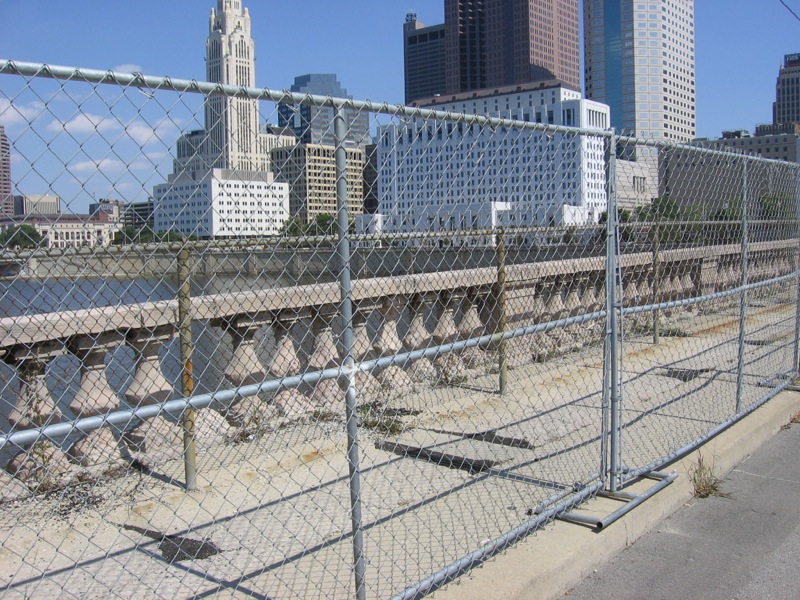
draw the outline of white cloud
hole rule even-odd
[[[9,127],[24,124],[29,124],[39,118],[45,113],[46,105],[42,102],[37,100],[26,104],[22,103],[12,103],[8,98],[0,98],[0,124]]]
[[[142,66],[134,64],[122,64],[113,67],[112,71],[123,73],[139,73],[143,72]]]
[[[98,172],[107,177],[126,171],[127,164],[119,160],[109,158],[105,158],[100,160],[88,160],[68,165],[67,169],[74,175],[87,175],[91,176]]]
[[[72,134],[87,134],[99,132],[104,133],[120,129],[121,126],[119,122],[107,116],[96,115],[89,113],[83,113],[66,122],[55,120],[48,124],[47,130],[56,132],[64,130]]]
[[[177,135],[178,127],[175,123],[168,119],[161,119],[153,125],[141,120],[134,121],[125,127],[127,135],[141,146],[152,143],[157,143],[163,146],[173,143],[174,139]]]

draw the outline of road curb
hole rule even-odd
[[[559,597],[576,585],[600,565],[604,564],[657,525],[691,499],[693,490],[687,474],[700,453],[718,476],[725,475],[784,426],[800,408],[800,393],[787,391],[779,394],[764,405],[681,460],[664,467],[662,471],[679,473],[676,481],[611,525],[597,533],[584,526],[557,521],[535,535],[517,544],[503,554],[460,578],[435,594],[436,599],[483,600],[490,598],[524,600],[547,600]],[[580,507],[577,512],[602,516],[614,509],[613,501],[597,498]]]

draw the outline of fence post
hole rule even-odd
[[[741,287],[748,285],[748,254],[747,250],[748,240],[748,227],[747,223],[748,215],[748,162],[745,157],[742,174],[741,236]],[[737,382],[736,395],[736,415],[740,412],[742,407],[744,380],[744,357],[747,311],[747,290],[743,288],[740,299],[740,321],[739,325]]]
[[[190,274],[189,263],[190,255],[185,237],[177,256],[178,278],[178,307],[182,394],[186,398],[192,397],[194,389],[192,354],[192,330]],[[192,491],[197,490],[197,473],[195,435],[195,427],[196,411],[188,407],[183,414],[182,419],[185,483],[186,489]]]
[[[339,258],[341,302],[340,310],[342,321],[341,343],[342,347],[342,382],[345,386],[345,407],[347,438],[347,455],[349,470],[349,482],[351,506],[351,520],[353,535],[354,575],[356,596],[358,600],[366,600],[365,573],[365,565],[360,479],[357,412],[356,410],[357,396],[355,384],[354,361],[353,312],[351,277],[348,198],[346,172],[346,154],[345,141],[347,132],[344,108],[340,105],[335,105],[334,112],[335,161],[337,213],[337,254]]]
[[[655,222],[652,229],[653,233],[653,293],[654,303],[659,303],[660,281],[660,263],[659,265],[660,237],[659,222],[657,217],[651,217]],[[657,346],[660,342],[660,327],[659,322],[660,310],[653,310],[653,344]]]
[[[608,469],[603,468],[604,477],[606,472],[610,475],[609,486],[610,492],[618,491],[620,467],[620,426],[619,337],[619,324],[618,319],[619,301],[617,295],[617,277],[618,219],[616,201],[616,136],[612,135],[606,139],[605,157],[606,165],[607,215],[606,224],[606,341],[604,355],[604,412],[609,411],[609,417],[603,417],[604,426],[608,422],[608,437],[609,441],[608,456]],[[606,450],[602,449],[604,461],[606,456]]]
[[[497,297],[498,319],[498,326],[497,330],[501,335],[505,333],[507,328],[506,287],[506,251],[504,229],[501,227],[496,235],[497,253],[497,282],[498,290]],[[501,339],[498,346],[499,382],[499,391],[500,395],[505,395],[507,391],[508,374],[507,355],[507,340]]]

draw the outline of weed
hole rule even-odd
[[[800,411],[797,411],[792,417],[790,421],[790,423],[796,424],[800,424]]]
[[[381,409],[373,405],[364,405],[358,409],[359,415],[359,426],[372,430],[385,435],[396,435],[405,431],[405,425],[391,411]]]
[[[694,496],[698,498],[706,498],[714,496],[721,497],[730,497],[730,494],[722,491],[721,486],[722,481],[714,472],[714,467],[713,462],[710,466],[706,464],[702,454],[698,453],[697,464],[692,466],[689,471],[689,475],[694,489]]]

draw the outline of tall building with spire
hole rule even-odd
[[[206,77],[209,82],[236,86],[255,87],[255,48],[251,33],[251,22],[249,10],[243,7],[240,0],[218,0],[217,10],[212,8],[209,20],[209,34],[206,44]],[[251,170],[263,166],[258,158],[259,119],[257,102],[247,98],[237,98],[221,95],[207,96],[205,107],[205,120],[208,149],[214,167]]]
[[[296,143],[294,136],[274,134],[262,129],[257,100],[216,94],[206,96],[204,107],[205,128],[183,134],[177,141],[173,170],[166,183],[154,186],[154,227],[157,232],[171,231],[202,237],[230,237],[277,234],[288,216],[288,184],[275,182],[270,163],[270,153],[273,148]],[[255,87],[255,47],[251,32],[251,19],[249,11],[240,0],[218,0],[216,9],[212,8],[209,19],[209,32],[206,44],[206,76],[209,82],[240,87]]]

